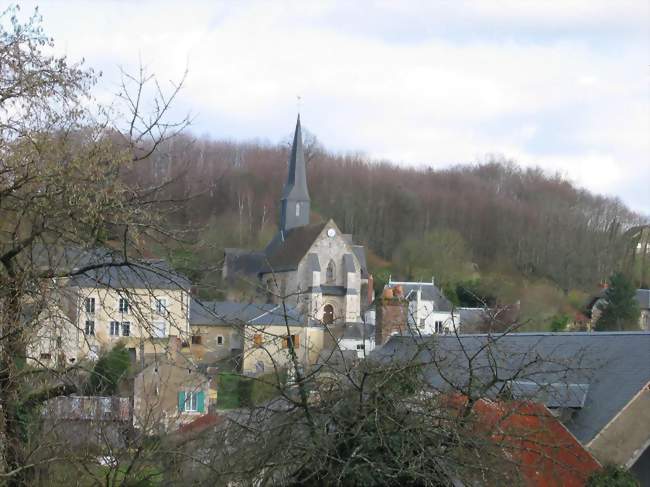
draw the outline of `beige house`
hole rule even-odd
[[[192,300],[190,321],[192,332],[192,356],[197,360],[207,364],[217,364],[228,360],[235,369],[250,375],[260,374],[283,368],[291,368],[290,344],[292,343],[300,366],[306,367],[315,363],[323,347],[324,329],[320,326],[306,324],[306,320],[293,307],[274,304],[266,304],[223,302],[203,302]]]
[[[189,358],[181,354],[177,350],[173,350],[175,340],[171,340],[170,354],[157,355],[154,361],[137,374],[134,381],[134,404],[133,421],[136,428],[150,434],[176,429],[181,425],[188,423],[207,413],[210,407],[216,405],[216,388],[211,387],[211,380],[199,371]]]
[[[167,349],[169,337],[179,337],[187,347],[190,343],[189,311],[190,299],[190,283],[186,278],[173,272],[164,261],[136,262],[128,266],[115,266],[101,267],[58,283],[53,302],[49,304],[47,310],[40,311],[38,326],[34,326],[34,336],[30,339],[29,356],[34,364],[52,365],[55,361],[75,362],[84,358],[95,359],[102,349],[110,348],[118,340],[125,342],[134,359],[140,359],[149,354],[158,354]]]

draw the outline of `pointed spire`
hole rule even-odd
[[[308,191],[306,175],[306,169],[301,128],[300,115],[298,115],[289,162],[289,168],[287,180],[284,187],[282,199],[286,199],[309,200],[309,196]]]
[[[281,215],[280,228],[281,234],[292,228],[303,226],[309,224],[310,202],[306,174],[306,168],[302,137],[301,128],[300,115],[298,115],[296,125],[289,163],[287,180],[284,187],[281,200]]]

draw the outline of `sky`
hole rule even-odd
[[[24,16],[38,5],[46,32],[55,39],[56,50],[103,72],[94,95],[108,101],[118,90],[120,67],[133,73],[141,61],[164,85],[181,79],[187,67],[187,79],[175,107],[175,114],[192,113],[192,132],[217,139],[244,140],[257,139],[274,143],[287,140],[293,129],[299,97],[302,123],[330,152],[361,153],[373,159],[388,159],[401,165],[442,167],[484,161],[494,155],[559,174],[592,192],[618,197],[634,210],[650,216],[650,3],[646,0],[598,0],[308,1],[190,1],[62,0],[19,3]]]

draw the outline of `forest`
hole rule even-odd
[[[614,271],[625,270],[639,287],[648,286],[648,217],[631,211],[618,199],[592,194],[557,174],[549,174],[538,168],[523,168],[514,161],[494,157],[480,163],[458,165],[443,169],[403,167],[389,161],[376,161],[359,154],[340,155],[328,152],[309,131],[307,137],[308,181],[314,221],[333,218],[345,233],[353,234],[355,241],[366,246],[369,266],[378,290],[388,278],[431,281],[432,277],[459,306],[477,304],[467,296],[478,296],[486,302],[520,303],[526,317],[549,325],[555,315],[579,312],[587,299]],[[164,185],[164,198],[170,208],[168,224],[185,236],[174,245],[164,245],[172,261],[199,284],[199,292],[206,297],[218,297],[223,289],[218,277],[224,247],[263,248],[277,229],[280,194],[285,180],[290,136],[289,132],[285,141],[273,144],[256,141],[242,143],[181,136],[166,142],[154,156],[125,175],[126,179],[140,186]],[[163,245],[151,245],[154,255],[161,253]]]

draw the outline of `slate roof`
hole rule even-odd
[[[266,249],[266,261],[262,267],[262,272],[277,272],[297,269],[299,263],[306,254],[327,223],[324,222],[293,228],[287,231],[282,238],[279,232]]]
[[[367,279],[369,275],[368,273],[367,266],[365,247],[361,245],[352,245],[352,250],[360,264],[361,270],[361,279]]]
[[[309,196],[306,177],[306,170],[301,131],[300,117],[298,115],[289,162],[288,178],[283,190],[282,199],[309,200]]]
[[[374,337],[375,331],[375,325],[368,324],[361,322],[357,323],[347,323],[343,326],[342,339],[370,339]]]
[[[191,284],[188,278],[174,271],[166,261],[157,260],[135,262],[127,266],[118,265],[94,269],[78,276],[71,278],[70,285],[82,287],[106,287],[114,289],[167,289],[176,290],[180,289],[189,290]]]
[[[282,325],[286,324],[282,305],[273,304],[242,303],[226,301],[200,301],[192,298],[190,310],[190,325],[198,326],[246,324],[257,325]],[[304,325],[304,322],[295,308],[287,306],[286,311],[286,319],[289,325],[296,326]]]
[[[414,300],[418,290],[421,290],[421,300],[433,301],[436,311],[443,311],[448,312],[452,311],[453,307],[452,303],[446,298],[439,288],[432,283],[422,282],[424,283],[414,282],[391,282],[386,286],[393,287],[399,284],[402,288],[404,293],[404,297],[409,300]]]
[[[82,274],[72,276],[67,283],[71,286],[88,287],[105,287],[115,289],[180,289],[189,290],[191,283],[187,277],[175,271],[166,261],[157,259],[134,259],[125,263],[122,253],[103,247],[85,249],[78,247],[67,247],[63,248],[35,246],[32,250],[32,259],[39,268],[51,270],[56,273],[64,273],[77,272],[87,267],[93,267]]]
[[[531,397],[526,398],[522,392],[521,399],[539,400],[556,406],[575,407],[576,394],[558,394],[557,391],[578,390],[588,386],[583,407],[576,410],[567,424],[568,429],[583,443],[590,442],[650,380],[650,332],[598,332],[594,333],[516,333],[505,335],[440,335],[426,338],[392,337],[387,344],[372,353],[378,360],[401,361],[414,359],[425,364],[427,379],[434,389],[449,390],[452,384],[457,388],[467,387],[470,372],[466,355],[475,356],[473,370],[474,385],[485,388],[488,395],[497,393],[498,389],[505,388],[513,381],[529,381],[544,387],[530,389]],[[496,386],[487,388],[496,374]]]

